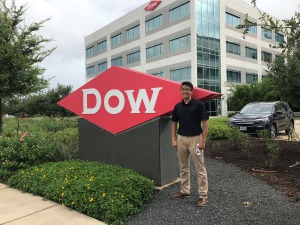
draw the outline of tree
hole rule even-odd
[[[50,116],[60,116],[64,117],[70,115],[74,115],[74,114],[62,107],[57,104],[58,100],[59,101],[70,94],[72,90],[72,86],[70,85],[66,85],[66,86],[59,84],[58,84],[57,88],[51,90],[47,92],[46,97],[48,104],[47,110],[45,111],[45,115]]]
[[[272,62],[268,67],[267,75],[271,78],[274,85],[275,91],[280,92],[280,99],[289,102],[293,108],[300,108],[300,91],[299,93],[300,87],[300,13],[296,11],[293,17],[289,19],[281,20],[275,19],[266,13],[262,13],[256,6],[256,0],[252,0],[252,4],[258,10],[261,15],[258,23],[255,23],[255,25],[267,27],[275,32],[279,32],[287,36],[287,40],[279,44],[278,46],[270,45],[271,48],[281,48],[282,50],[281,56],[286,59],[284,63],[279,59]],[[243,25],[239,25],[238,28],[244,29],[244,37],[245,39],[248,32],[249,27],[254,25],[248,20],[247,14]]]
[[[69,116],[73,116],[73,113],[58,105],[57,103],[62,99],[70,94],[72,90],[72,85],[63,85],[59,84],[56,88],[46,91],[48,92],[43,92],[31,94],[27,96],[23,96],[18,98],[16,97],[10,98],[4,101],[4,112],[16,116],[28,117],[35,116],[46,116],[53,117],[60,116],[64,117]]]
[[[283,63],[279,60],[275,60],[270,66],[268,73],[267,73],[273,81],[276,89],[280,92],[281,99],[287,101],[294,108],[300,109],[300,80],[300,45],[298,45],[293,51],[287,54],[287,62]]]
[[[7,5],[5,0],[0,0],[0,81],[1,85],[0,94],[0,134],[2,131],[2,101],[3,99],[17,95],[25,95],[29,93],[35,92],[48,86],[48,81],[41,76],[45,70],[38,65],[41,62],[55,50],[55,48],[45,49],[46,44],[52,41],[52,39],[48,39],[36,34],[48,19],[28,25],[24,24],[24,16],[27,9],[25,5],[17,6],[14,0],[12,0],[11,5]]]
[[[227,101],[230,106],[232,111],[237,111],[241,110],[243,106],[244,106],[250,102],[261,101],[271,101],[282,100],[274,85],[274,84],[273,80],[269,78],[271,77],[265,77],[261,82],[257,82],[250,85],[230,84],[228,84],[229,88],[229,92],[228,94]]]

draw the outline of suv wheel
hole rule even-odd
[[[285,134],[288,134],[286,135],[290,134],[290,132],[294,129],[294,125],[292,121],[291,120],[288,127],[289,128],[285,130]]]
[[[276,126],[273,124],[271,124],[269,130],[270,134],[270,138],[273,139],[276,137],[277,131]]]

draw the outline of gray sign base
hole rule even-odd
[[[85,160],[103,162],[110,164],[116,164],[122,167],[130,168],[136,171],[142,175],[154,180],[156,186],[162,186],[177,180],[178,163],[175,149],[171,145],[171,121],[170,117],[159,117],[146,123],[116,135],[113,135],[102,129],[83,119],[79,119],[79,158]]]

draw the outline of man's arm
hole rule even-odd
[[[177,133],[176,135],[177,131],[177,122],[172,122],[172,146],[177,149],[178,145],[177,144]]]
[[[203,127],[202,128],[202,137],[200,145],[200,149],[204,149],[205,148],[206,140],[208,132],[208,120],[202,120]]]

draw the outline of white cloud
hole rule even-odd
[[[268,13],[277,18],[282,20],[284,19],[288,19],[292,17],[297,10],[299,12],[300,1],[298,0],[284,0],[286,1],[278,0],[257,0],[256,2],[258,8]],[[243,0],[246,2],[250,4],[252,0]]]
[[[58,48],[40,64],[47,69],[44,74],[44,78],[52,78],[50,84],[50,88],[55,88],[58,83],[66,85],[72,85],[74,90],[85,84],[85,64],[84,53],[85,55],[84,37],[139,6],[149,1],[146,0],[141,1],[131,0],[124,1],[110,0],[62,0],[17,0],[17,5],[27,4],[28,8],[25,15],[25,23],[27,24],[40,21],[49,18],[51,18],[38,33],[44,37],[53,39],[55,40],[46,46],[49,48],[55,46]]]

